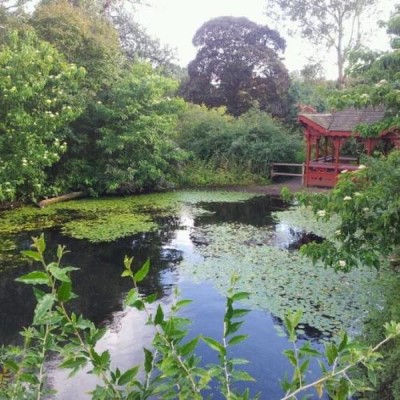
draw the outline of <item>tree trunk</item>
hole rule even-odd
[[[55,204],[56,203],[70,200],[82,197],[86,194],[82,191],[78,192],[73,192],[63,195],[43,200],[38,203],[38,207],[42,208],[51,204]]]

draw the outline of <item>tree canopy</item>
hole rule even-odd
[[[335,95],[332,99],[332,104],[339,108],[350,106],[359,108],[369,106],[383,106],[386,111],[386,118],[376,124],[360,126],[356,129],[365,136],[377,136],[383,131],[400,125],[400,118],[398,114],[400,107],[400,7],[398,5],[387,24],[387,33],[391,36],[391,41],[392,50],[384,53],[380,53],[369,51],[360,51],[352,54],[351,62],[351,67],[349,73],[353,80],[352,85]]]
[[[377,0],[294,0],[290,1],[284,0],[266,0],[267,9],[281,19],[290,21],[291,26],[289,32],[296,34],[300,33],[302,37],[309,39],[311,43],[316,45],[323,44],[329,49],[334,48],[336,52],[336,58],[338,69],[338,87],[342,87],[344,80],[344,67],[350,51],[360,48],[363,31],[363,26],[361,22],[361,17]]]
[[[182,91],[184,98],[196,104],[204,104],[210,107],[226,106],[227,110],[231,115],[238,116],[249,110],[256,102],[261,109],[269,112],[273,115],[281,117],[285,115],[288,109],[288,98],[289,78],[288,73],[280,57],[285,48],[285,42],[278,32],[267,27],[259,25],[245,18],[227,17],[220,17],[211,20],[202,25],[196,33],[193,39],[193,43],[198,49],[196,58],[189,64],[188,69],[189,78]]]

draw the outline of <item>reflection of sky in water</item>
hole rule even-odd
[[[242,345],[235,347],[233,355],[251,360],[249,366],[244,368],[256,378],[257,382],[244,385],[250,387],[253,393],[261,391],[272,399],[280,398],[282,394],[278,382],[286,373],[291,371],[282,353],[283,349],[288,348],[287,338],[278,337],[274,328],[276,323],[268,312],[252,311],[246,319],[243,333],[249,334],[249,339]],[[154,328],[146,324],[148,316],[143,312],[130,308],[126,310],[113,312],[104,337],[100,340],[96,350],[100,352],[109,349],[113,368],[118,367],[122,372],[137,364],[142,365],[144,360],[143,347],[150,348],[154,333]],[[183,310],[183,315],[192,319],[193,323],[190,335],[204,334],[220,339],[223,319],[224,299],[211,284],[205,282],[199,285],[179,275],[179,265],[178,268],[171,267],[158,272],[163,287],[173,287],[178,284],[184,298],[189,298],[194,301],[188,308]],[[161,246],[160,258],[169,260],[172,267],[179,263],[179,256],[192,264],[199,264],[204,259],[193,240],[193,234],[201,230],[197,218],[196,209],[182,205],[180,213],[178,227],[170,232],[169,238]],[[51,372],[51,383],[58,392],[56,398],[61,400],[80,399],[90,399],[91,397],[87,392],[94,389],[97,384],[102,384],[97,378],[85,371],[78,372],[74,377],[67,379],[68,372],[56,368],[57,363],[54,359],[49,365]],[[271,244],[280,248],[288,248],[302,233],[285,223],[269,224],[270,228],[260,221],[265,230],[266,237],[262,244]],[[199,350],[205,363],[215,362],[215,354],[202,343]],[[161,302],[167,310],[173,300],[171,291],[166,290]],[[140,246],[147,236],[143,234],[131,242],[132,250]],[[154,311],[157,303],[151,306]]]
[[[150,348],[154,333],[154,327],[146,325],[147,317],[145,313],[132,308],[126,310],[113,313],[113,318],[111,323],[108,327],[107,332],[99,342],[96,351],[100,353],[108,349],[111,355],[112,367],[117,368],[124,371],[138,364],[143,364],[144,358],[143,347]],[[80,371],[73,377],[68,378],[68,371],[64,370],[56,369],[57,361],[50,362],[51,374],[51,384],[57,391],[56,399],[60,400],[83,399],[90,399],[91,397],[87,392],[94,389],[97,384],[102,384],[101,380],[93,375],[87,373],[88,369]],[[156,307],[154,303],[151,307],[154,311]]]
[[[181,211],[179,227],[175,232],[173,239],[170,241],[166,247],[172,248],[181,251],[184,259],[189,261],[195,263],[202,261],[202,256],[196,251],[196,247],[193,242],[190,236],[194,228],[194,217],[192,211],[187,207],[182,207]]]

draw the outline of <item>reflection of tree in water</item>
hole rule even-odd
[[[56,258],[56,249],[58,244],[65,245],[69,252],[65,256],[61,265],[78,266],[79,270],[72,273],[74,292],[80,297],[73,302],[74,311],[98,323],[102,322],[110,318],[112,312],[121,309],[124,296],[132,287],[132,282],[128,279],[122,277],[124,255],[134,258],[133,268],[139,269],[149,257],[151,264],[150,275],[140,284],[140,290],[145,296],[155,292],[160,299],[171,294],[171,286],[162,281],[164,272],[172,271],[177,261],[182,260],[181,252],[171,249],[162,249],[163,245],[173,238],[179,219],[163,218],[159,231],[134,235],[113,242],[97,243],[91,243],[85,240],[66,238],[57,231],[49,230],[45,232],[45,236],[47,245],[46,258],[49,262]],[[3,322],[0,331],[0,342],[4,344],[18,341],[21,328],[31,323],[35,302],[31,287],[14,281],[16,278],[34,269],[40,269],[37,263],[26,262],[17,268],[5,268],[0,281],[0,317]],[[38,234],[24,233],[18,236],[17,252],[28,249],[32,242],[30,238]]]
[[[297,334],[298,339],[301,340],[309,340],[318,343],[323,339],[327,337],[327,336],[323,334],[320,330],[307,324],[300,323],[298,327]],[[282,330],[286,332],[286,329],[284,328],[283,321],[282,319],[272,314],[271,313],[271,317],[275,326],[279,326]]]
[[[272,196],[258,196],[243,202],[220,202],[200,203],[199,206],[213,213],[210,215],[202,215],[196,218],[195,223],[197,225],[208,224],[229,223],[233,222],[238,223],[242,223],[255,226],[263,226],[273,224],[274,221],[271,215],[272,212],[288,208],[287,205],[281,198]]]
[[[292,238],[290,242],[287,247],[288,250],[297,250],[301,248],[299,247],[312,242],[321,243],[325,240],[322,237],[312,233],[308,233],[304,231],[298,231],[291,228],[290,227],[289,231]]]

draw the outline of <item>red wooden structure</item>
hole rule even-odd
[[[381,133],[379,137],[373,138],[363,138],[358,134],[354,132],[355,127],[362,123],[371,124],[378,121],[384,117],[384,110],[372,108],[359,110],[355,109],[349,109],[337,112],[320,114],[318,113],[303,113],[299,115],[299,121],[304,128],[306,143],[306,160],[304,172],[304,185],[310,186],[333,187],[336,183],[338,174],[345,170],[349,171],[358,169],[359,165],[359,159],[357,157],[342,153],[343,146],[348,139],[354,137],[356,141],[364,146],[365,154],[371,155],[376,147],[380,145],[387,150],[392,147],[400,147],[400,129],[394,129],[387,131]]]

